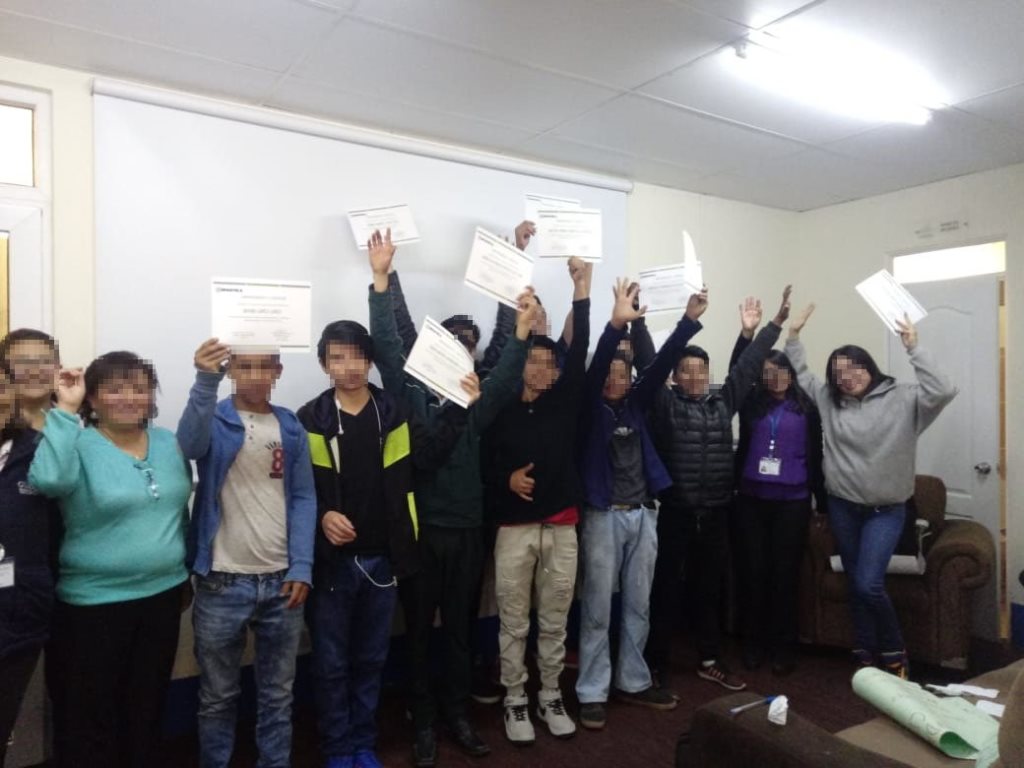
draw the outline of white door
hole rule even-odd
[[[957,385],[960,393],[921,437],[918,444],[917,473],[939,476],[948,488],[947,517],[972,519],[984,525],[991,533],[997,548],[997,561],[992,581],[975,594],[974,633],[984,638],[998,639],[1002,601],[999,544],[1001,540],[999,449],[999,334],[998,329],[999,275],[980,276],[911,284],[906,287],[930,314],[919,323],[919,343],[935,353],[938,362]],[[890,337],[888,372],[901,381],[913,381],[913,372],[898,337]]]

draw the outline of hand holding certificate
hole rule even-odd
[[[600,261],[602,254],[602,221],[600,209],[540,209],[537,214],[537,254],[543,258],[577,256],[588,261]]]
[[[419,241],[419,234],[408,205],[402,204],[373,208],[348,211],[348,217],[358,249],[365,250],[374,231],[391,231],[391,239],[395,245]]]
[[[308,352],[310,348],[311,306],[311,284],[307,282],[213,278],[212,283],[212,302],[211,306],[212,328],[211,336],[232,347],[243,346],[276,347],[285,352]]]
[[[858,284],[856,290],[892,332],[899,335],[903,332],[899,325],[905,320],[912,325],[927,316],[927,312],[920,304],[888,271],[883,269]]]
[[[639,272],[639,281],[641,294],[646,305],[648,313],[677,312],[685,309],[690,296],[699,293],[703,290],[703,277],[700,262],[684,262],[684,263],[649,269]]]
[[[460,382],[474,372],[474,360],[462,343],[439,323],[428,316],[425,320],[406,362],[404,370],[442,396],[455,402],[466,409],[472,401]]]
[[[478,227],[474,239],[464,281],[466,285],[508,306],[517,307],[517,298],[532,281],[534,263],[532,257],[502,239],[483,229]]]

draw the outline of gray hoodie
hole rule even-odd
[[[936,367],[932,356],[918,345],[908,355],[918,380],[915,385],[886,380],[860,399],[842,395],[841,405],[837,408],[826,383],[820,381],[808,370],[804,346],[799,339],[790,338],[784,348],[797,373],[799,383],[816,404],[821,414],[824,443],[824,472],[827,493],[852,502],[870,506],[901,503],[913,496],[917,437],[925,430],[958,392],[950,379]]]

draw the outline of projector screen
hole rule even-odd
[[[408,202],[420,231],[421,241],[398,248],[395,261],[416,325],[428,314],[438,320],[457,312],[471,314],[482,330],[481,353],[492,330],[497,303],[462,285],[465,266],[476,226],[508,237],[524,215],[524,194],[537,193],[581,200],[584,206],[603,210],[604,259],[595,267],[592,312],[593,344],[611,313],[611,280],[624,273],[626,238],[626,193],[615,190],[357,143],[98,93],[95,100],[96,258],[96,353],[125,348],[153,360],[161,382],[158,423],[174,428],[194,377],[192,359],[195,348],[211,335],[210,282],[213,276],[311,281],[313,346],[324,324],[340,318],[367,323],[367,287],[372,279],[365,251],[357,250],[346,215],[347,210]],[[284,370],[274,400],[294,409],[330,385],[313,353],[283,355]],[[565,260],[537,259],[534,281],[557,337],[572,297]]]

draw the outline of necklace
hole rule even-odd
[[[144,459],[144,452],[140,453],[137,449],[143,446],[146,439],[146,433],[142,430],[132,441],[130,446],[127,441],[121,442],[105,428],[98,426],[97,430],[102,434],[116,447],[120,450],[132,456],[135,460],[140,461]]]

